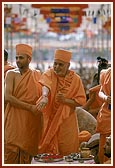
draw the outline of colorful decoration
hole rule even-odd
[[[82,21],[82,16],[84,13],[83,9],[86,8],[88,8],[88,5],[86,4],[55,4],[32,4],[32,7],[41,9],[40,10],[40,14],[43,14],[44,16],[44,18],[51,28],[52,27],[56,31],[60,31],[61,34],[63,32],[65,35],[65,31],[73,31],[78,27],[79,27]],[[71,23],[73,24],[70,24]]]

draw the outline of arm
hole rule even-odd
[[[86,103],[83,107],[84,110],[88,111],[90,108],[90,107],[95,100],[96,94],[97,93],[93,92],[90,94],[90,98],[88,99]]]
[[[12,95],[15,82],[15,72],[11,71],[9,71],[6,76],[5,87],[5,102],[9,102],[12,106],[18,107],[16,108],[21,108],[25,110],[33,112],[37,112],[36,106],[34,105],[29,104],[25,102],[19,100],[19,99]]]
[[[39,111],[41,110],[47,105],[48,101],[49,88],[45,86],[42,86],[42,97],[41,95],[40,99],[38,99],[37,103],[36,101],[36,106]]]
[[[111,104],[111,96],[109,96],[105,94],[104,93],[103,91],[99,91],[99,96],[103,101],[108,103]]]
[[[65,98],[65,99],[64,103],[69,106],[74,108],[80,106],[82,106],[74,100],[72,99]]]
[[[48,87],[44,86],[42,88],[42,96],[45,97],[43,96],[47,97],[49,93],[49,91]]]

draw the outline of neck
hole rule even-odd
[[[65,73],[64,78],[69,72],[69,71],[68,69]]]
[[[19,69],[21,75],[22,75],[30,69],[28,68],[24,69]]]

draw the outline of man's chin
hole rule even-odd
[[[54,71],[56,74],[57,75],[61,77],[64,76],[62,73]]]

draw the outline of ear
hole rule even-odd
[[[28,60],[30,64],[32,58],[31,58],[29,55]]]
[[[70,66],[70,63],[68,63],[68,70]]]

